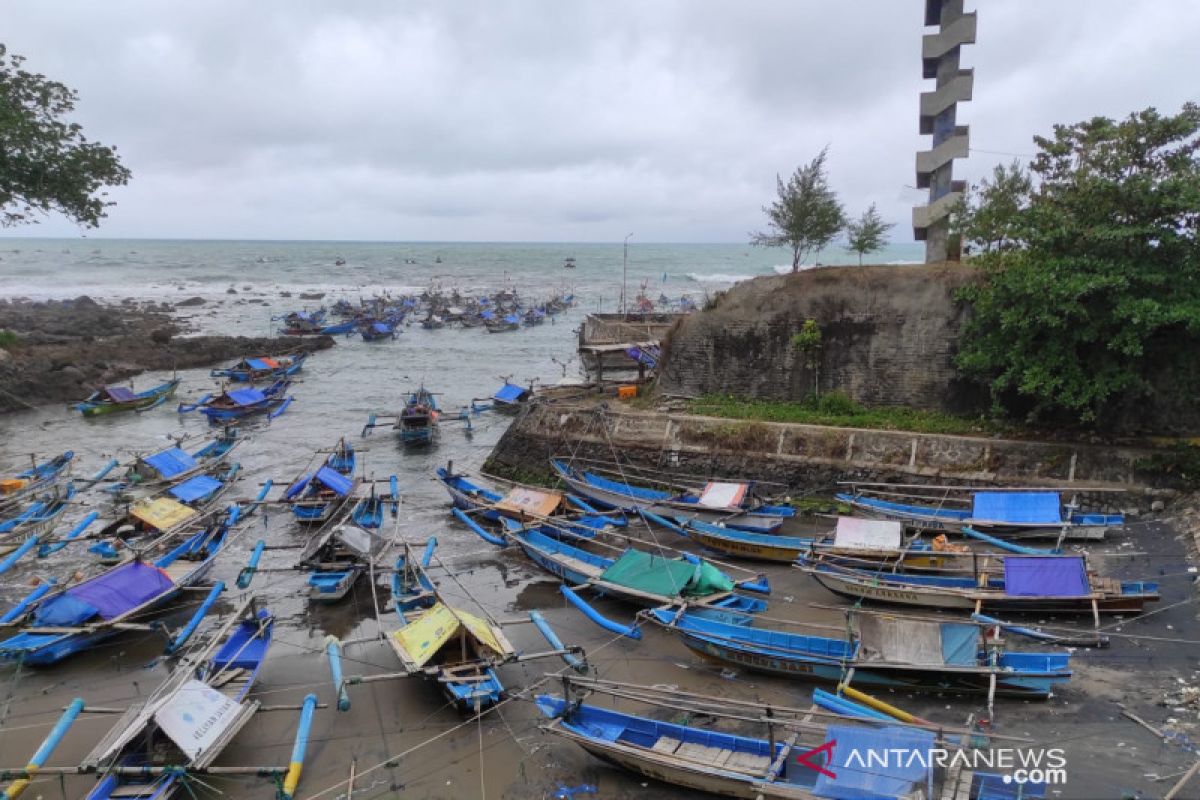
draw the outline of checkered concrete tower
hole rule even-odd
[[[973,69],[960,69],[961,45],[974,43],[976,35],[976,14],[963,12],[963,0],[925,0],[925,26],[938,26],[937,32],[924,35],[922,44],[923,78],[936,80],[936,88],[920,95],[920,134],[932,136],[932,149],[918,152],[916,156],[916,179],[918,188],[929,188],[928,204],[913,208],[912,220],[915,239],[926,242],[926,262],[944,261],[947,256],[948,214],[965,189],[965,182],[952,180],[953,159],[967,157],[969,153],[969,126],[956,124],[957,104],[972,99]]]

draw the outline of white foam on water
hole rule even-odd
[[[692,272],[693,273],[686,273],[686,277],[692,281],[704,283],[731,284],[753,279],[762,276],[750,274],[728,274],[722,273],[704,274]]]

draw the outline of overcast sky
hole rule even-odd
[[[761,207],[774,194],[776,173],[789,173],[828,143],[830,179],[852,214],[876,201],[901,242],[910,238],[910,207],[924,195],[912,188],[914,151],[927,145],[917,133],[918,92],[932,88],[919,75],[924,0],[723,0],[488,0],[315,2],[272,0],[187,3],[6,0],[2,41],[32,68],[73,86],[81,93],[77,116],[91,138],[118,146],[135,179],[113,195],[120,202],[95,236],[428,240],[613,241],[634,230],[640,241],[741,241],[762,223]],[[958,176],[975,179],[1003,159],[1032,152],[1031,135],[1094,115],[1120,116],[1151,104],[1171,113],[1200,94],[1200,3],[1195,0],[967,0],[979,13],[978,44],[964,48],[963,65],[976,67],[975,100],[960,107],[960,121],[970,123],[973,151]],[[58,219],[2,235],[78,235],[79,229]]]

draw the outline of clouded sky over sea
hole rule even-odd
[[[902,241],[910,238],[910,207],[925,194],[912,189],[914,152],[928,144],[917,132],[918,93],[933,86],[921,79],[922,0],[815,2],[808,0],[447,0],[443,2],[270,0],[189,3],[8,0],[0,42],[28,59],[26,67],[63,81],[81,93],[76,117],[91,138],[117,146],[135,179],[112,196],[120,202],[95,236],[421,240],[614,241],[635,230],[640,241],[742,241],[762,224],[761,206],[773,197],[776,173],[788,173],[828,143],[830,180],[852,214],[876,201]],[[974,152],[958,168],[960,178],[977,179],[998,162],[1033,152],[1032,135],[1095,115],[1120,116],[1149,105],[1174,113],[1187,99],[1200,100],[1200,3],[1195,0],[967,0],[979,13],[978,43],[964,48],[963,65],[976,68],[975,100],[960,107],[960,121],[970,124]],[[0,234],[76,236],[81,230],[57,218]]]

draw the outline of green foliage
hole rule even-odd
[[[787,183],[777,176],[777,200],[762,208],[768,219],[768,231],[750,233],[750,243],[755,246],[788,247],[792,252],[792,270],[797,271],[804,257],[811,252],[818,252],[832,241],[846,224],[844,210],[835,193],[829,186],[825,166],[827,146],[808,164],[797,168]]]
[[[35,215],[58,211],[80,225],[96,227],[113,203],[105,199],[104,186],[126,185],[132,173],[119,162],[115,149],[87,140],[80,125],[63,121],[74,109],[77,95],[73,90],[42,75],[22,69],[23,57],[9,54],[0,44],[0,226],[6,227],[36,221]]]
[[[814,319],[806,319],[802,325],[801,330],[794,334],[791,341],[793,346],[798,350],[807,353],[811,353],[817,350],[821,347],[822,339],[822,334],[820,328]]]
[[[858,220],[848,222],[846,226],[847,234],[847,250],[858,254],[860,266],[864,255],[880,250],[884,245],[884,237],[887,232],[894,227],[894,223],[885,223],[879,213],[873,202]]]
[[[1150,456],[1135,462],[1135,470],[1160,476],[1168,476],[1176,478],[1182,484],[1189,487],[1200,485],[1200,447],[1190,443],[1181,441],[1173,444],[1168,448],[1154,453]]]
[[[1033,189],[1033,179],[1029,170],[1015,159],[1009,166],[1001,164],[994,167],[991,179],[984,179],[970,189],[952,213],[951,221],[952,233],[966,243],[975,247],[985,254],[1013,249],[1019,242],[1018,221],[1021,209],[1028,205]]]
[[[6,349],[10,349],[18,343],[19,339],[18,335],[12,331],[4,329],[0,329],[0,348]]]
[[[1004,429],[988,421],[959,417],[937,412],[898,407],[865,408],[841,392],[833,392],[819,398],[811,397],[799,402],[744,399],[726,395],[706,395],[690,402],[688,412],[701,415],[770,422],[780,422],[960,435],[1002,432]]]
[[[1036,184],[1026,195],[1016,167],[996,176],[962,213],[964,238],[984,250],[974,261],[987,270],[987,281],[962,292],[974,308],[957,360],[961,370],[988,385],[998,408],[1032,419],[1071,420],[1104,429],[1150,394],[1153,378],[1194,374],[1193,359],[1200,337],[1200,106],[1189,103],[1174,117],[1148,109],[1119,122],[1104,118],[1055,127],[1052,138],[1035,137],[1039,152],[1031,167]]]

